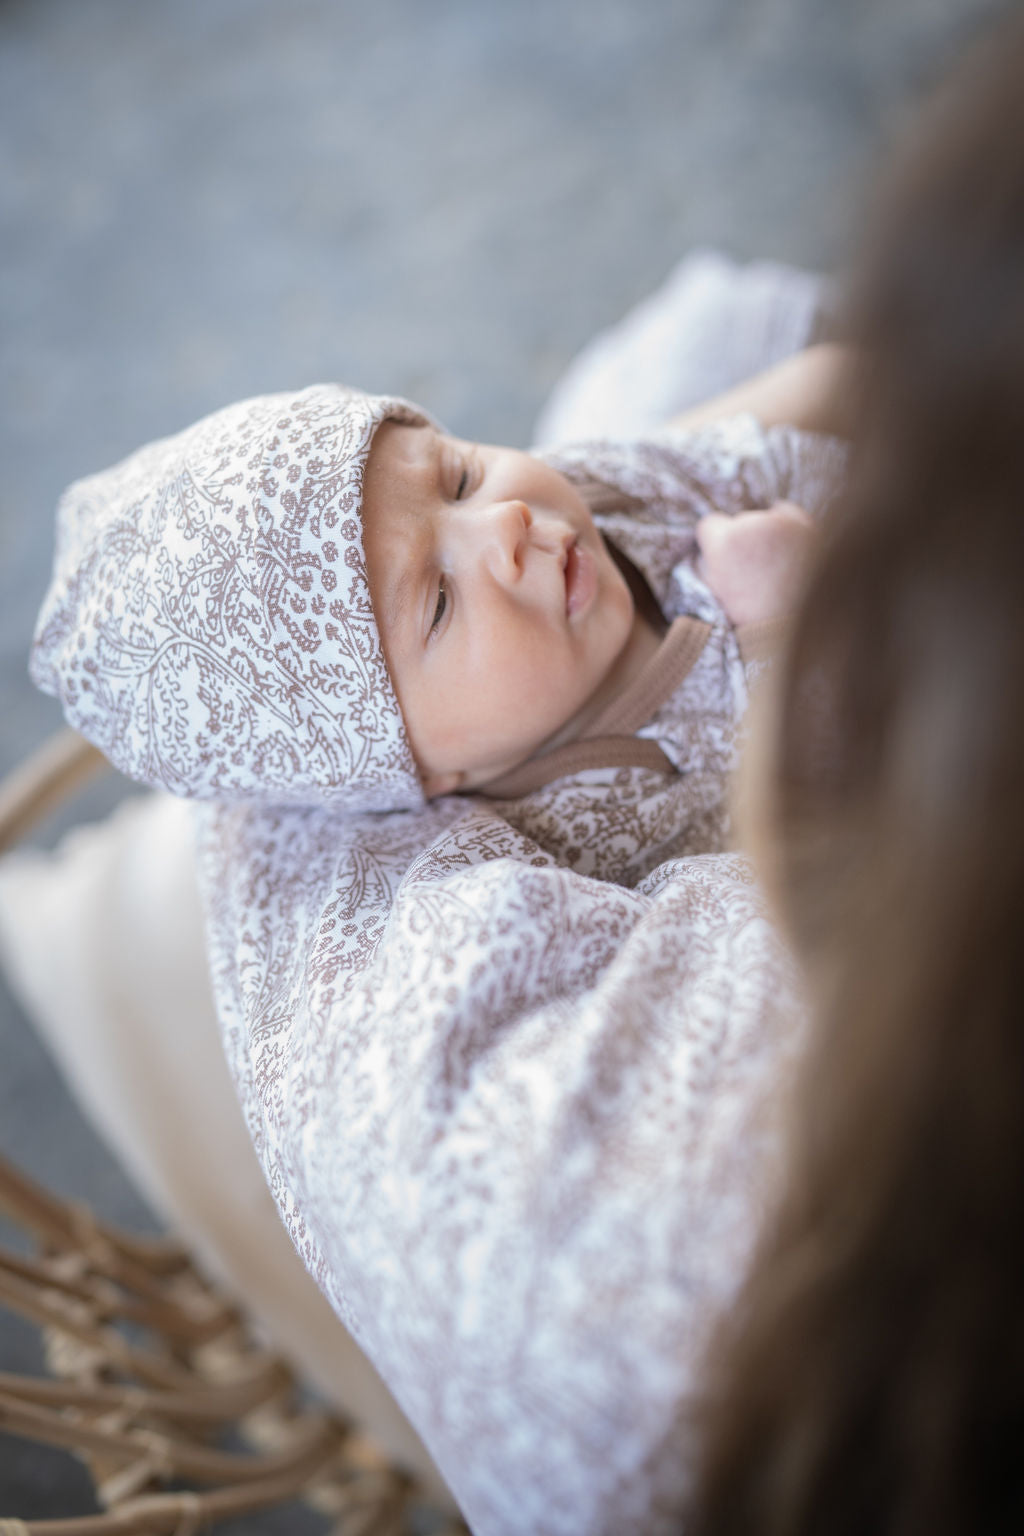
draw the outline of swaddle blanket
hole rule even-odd
[[[199,845],[214,985],[228,1056],[255,1144],[283,1218],[305,1262],[421,1433],[478,1536],[573,1536],[677,1531],[686,1502],[688,1416],[709,1324],[741,1278],[766,1189],[772,1144],[758,1116],[785,1063],[798,1015],[788,966],[742,858],[724,854],[725,788],[746,688],[734,637],[692,569],[693,521],[711,506],[736,509],[789,496],[820,505],[835,446],[741,418],[695,435],[560,451],[556,461],[591,484],[611,485],[618,510],[606,514],[667,610],[703,613],[709,638],[679,687],[647,726],[681,770],[670,776],[640,767],[583,770],[517,800],[443,798],[420,811],[381,818],[239,806],[203,807]],[[640,500],[628,516],[621,494]]]
[[[389,816],[348,814],[338,806],[207,803],[195,810],[214,992],[229,1064],[267,1181],[294,1244],[339,1316],[365,1348],[432,1451],[478,1536],[654,1536],[681,1528],[688,1485],[689,1427],[709,1325],[739,1284],[775,1169],[776,1141],[766,1105],[798,1042],[800,1013],[790,970],[743,859],[720,851],[727,832],[725,792],[747,690],[736,638],[692,568],[694,520],[710,508],[736,510],[786,497],[820,507],[841,459],[832,445],[739,419],[702,434],[561,450],[555,461],[584,488],[606,532],[644,573],[666,616],[704,625],[705,641],[677,688],[635,727],[659,743],[676,772],[596,766],[505,801],[449,798]],[[791,287],[782,275],[762,300],[785,307]]]
[[[307,803],[343,801],[355,810],[422,805],[421,788],[382,652],[365,573],[360,518],[362,475],[374,431],[387,416],[415,423],[428,419],[404,401],[322,384],[297,393],[264,396],[229,406],[173,437],[149,444],[112,469],[72,484],[59,503],[54,573],[37,625],[30,667],[37,685],[60,697],[66,717],[125,773],[152,786],[191,796]]]
[[[445,801],[414,817],[346,818],[331,813],[204,807],[199,862],[207,897],[214,986],[228,1057],[258,1154],[292,1240],[331,1304],[380,1371],[450,1484],[476,1536],[657,1536],[678,1531],[688,1492],[688,1425],[709,1325],[739,1283],[767,1192],[774,1147],[760,1116],[796,1036],[790,971],[743,860],[726,854],[664,863],[632,889],[576,875],[483,802]]]

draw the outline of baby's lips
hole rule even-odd
[[[567,617],[572,618],[585,610],[593,599],[597,586],[597,574],[595,562],[590,552],[575,540],[567,548],[564,569]]]

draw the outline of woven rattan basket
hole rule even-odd
[[[184,1248],[174,1240],[135,1237],[99,1222],[88,1208],[59,1199],[0,1158],[0,1212],[31,1240],[32,1253],[0,1248],[0,1304],[21,1314],[41,1331],[49,1378],[0,1372],[0,1431],[67,1449],[89,1468],[100,1512],[56,1520],[21,1520],[0,1509],[0,1536],[130,1536],[147,1533],[183,1536],[301,1498],[323,1512],[335,1536],[456,1536],[467,1527],[430,1508],[410,1478],[396,1467],[354,1426],[311,1404],[287,1364],[253,1338],[236,1307],[201,1275]],[[18,840],[106,765],[105,758],[71,731],[61,732],[0,787],[0,852]]]

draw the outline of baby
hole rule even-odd
[[[598,531],[583,497],[566,477],[541,459],[515,450],[464,443],[431,430],[388,421],[379,429],[369,456],[363,491],[363,534],[369,583],[385,655],[427,796],[483,787],[541,752],[578,738],[634,684],[661,645],[664,626],[634,596],[621,564]],[[811,521],[791,503],[773,509],[743,518],[703,518],[694,531],[707,580],[735,624],[770,621],[786,611]]]
[[[69,488],[60,502],[54,575],[40,615],[30,666],[37,683],[60,698],[68,720],[131,777],[190,796],[303,803],[338,802],[356,810],[407,809],[454,790],[515,793],[601,756],[593,741],[619,741],[608,761],[633,761],[620,745],[692,664],[701,643],[667,622],[644,574],[594,523],[593,483],[546,457],[451,438],[407,401],[328,386],[241,402]],[[725,518],[708,509],[683,530],[705,581],[738,627],[776,619],[788,606],[812,528],[800,508],[786,504]],[[745,409],[767,423],[782,413],[810,426],[835,360],[819,347],[678,422],[686,427]],[[620,490],[611,500],[621,513],[639,499]],[[565,753],[580,742],[592,745],[590,758]],[[540,772],[515,780],[524,764],[542,764]]]

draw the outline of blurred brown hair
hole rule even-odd
[[[815,1022],[799,1089],[785,1197],[713,1356],[698,1467],[694,1536],[995,1533],[1024,1531],[1024,698],[1024,23],[1018,18],[971,60],[934,106],[886,193],[852,306],[863,356],[858,378],[859,425],[846,504],[825,546],[794,629],[769,750],[768,808],[777,848],[771,873],[785,919],[807,972]]]

